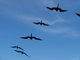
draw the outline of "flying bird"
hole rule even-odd
[[[49,26],[50,25],[43,22],[42,23],[42,19],[40,22],[33,22],[34,24],[39,25]]]
[[[59,4],[58,3],[57,7],[51,7],[53,8],[47,7],[45,8],[48,8],[50,10],[55,10],[60,12],[64,12],[68,11],[61,8],[59,8]]]
[[[80,16],[80,14],[78,13],[75,14],[78,16]]]
[[[16,48],[19,49],[24,50],[24,49],[18,46],[12,46],[12,48]]]
[[[33,40],[31,39],[39,40],[43,40],[34,36],[32,36],[32,32],[30,36],[22,37],[19,38],[26,39],[30,39]]]
[[[14,50],[15,52],[23,54],[29,57],[30,57],[28,54],[22,51],[18,50]]]

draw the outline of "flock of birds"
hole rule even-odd
[[[17,49],[13,51],[15,51],[15,52],[23,54],[29,57],[30,57],[25,51],[24,53],[24,49],[18,46],[11,46],[11,48]],[[57,4],[57,7],[51,7],[53,8],[47,7],[46,8],[52,11],[53,10],[61,12],[67,12],[67,10],[65,10],[59,7],[59,4]],[[20,37],[22,39],[28,39],[33,40],[31,39],[37,40],[41,40],[39,41],[43,40],[32,35],[32,32],[30,36]],[[32,22],[37,25],[49,26],[49,24],[45,23],[41,20],[40,22]],[[80,14],[78,13],[75,14],[78,16],[80,16]]]

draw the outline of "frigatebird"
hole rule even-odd
[[[16,51],[18,53],[24,54],[25,55],[29,57],[30,57],[28,54],[22,51],[18,50],[13,50]]]
[[[32,32],[30,36],[22,37],[19,38],[26,39],[31,39],[32,40],[33,39],[38,40],[42,40],[42,39],[32,36]]]
[[[42,19],[40,22],[33,22],[34,24],[41,25],[48,26],[50,25],[43,22],[42,23]]]
[[[77,16],[80,16],[80,13],[76,13]]]
[[[12,46],[10,47],[19,49],[24,50],[24,49],[18,46]]]
[[[45,8],[48,8],[50,10],[55,10],[61,12],[66,12],[68,10],[64,10],[61,8],[59,8],[59,4],[57,4],[57,7],[51,7],[53,8],[47,7]]]

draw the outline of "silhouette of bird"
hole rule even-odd
[[[12,46],[12,48],[16,48],[19,49],[24,50],[24,49],[18,46]]]
[[[51,7],[53,8],[47,7],[45,8],[48,8],[50,10],[55,10],[61,12],[66,12],[68,10],[64,10],[61,8],[59,8],[59,4],[58,3],[57,7]]]
[[[78,16],[80,16],[80,14],[78,13],[75,14]]]
[[[13,50],[16,51],[18,53],[24,54],[25,55],[29,57],[30,57],[28,54],[22,51],[18,50]]]
[[[32,32],[30,36],[22,37],[19,38],[26,39],[31,39],[32,40],[33,39],[38,40],[42,40],[42,39],[32,36]]]
[[[41,25],[48,26],[50,25],[43,22],[42,23],[42,19],[41,22],[33,22],[34,24]]]

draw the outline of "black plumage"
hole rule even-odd
[[[30,39],[33,40],[31,39],[39,40],[43,40],[34,36],[32,36],[32,32],[30,36],[22,37],[19,38],[26,39]]]
[[[80,16],[80,13],[76,13],[77,16]]]
[[[33,22],[34,24],[39,25],[49,26],[50,25],[43,22],[42,23],[42,19],[41,22]]]
[[[19,49],[24,50],[24,49],[18,46],[11,46],[11,48],[15,48]]]
[[[22,51],[18,50],[14,50],[15,52],[23,54],[29,57],[30,57],[28,54]]]
[[[68,11],[61,8],[59,8],[59,4],[58,3],[57,7],[51,7],[53,8],[47,7],[45,8],[48,8],[50,10],[55,10],[60,12],[64,12]]]

